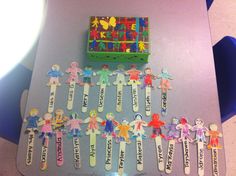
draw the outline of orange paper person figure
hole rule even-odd
[[[222,133],[218,131],[217,132],[218,128],[216,124],[210,124],[210,130],[206,132],[206,136],[209,136],[210,138],[209,143],[207,147],[209,149],[216,148],[218,149],[222,149],[222,147],[223,146],[219,145],[219,137],[222,137]]]

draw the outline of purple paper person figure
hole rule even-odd
[[[167,136],[166,134],[166,139],[169,140],[177,139],[179,136],[179,132],[176,128],[177,124],[178,126],[179,121],[178,119],[174,117],[172,120],[172,122],[166,125],[165,128],[168,129]]]
[[[198,119],[195,120],[195,126],[193,126],[192,131],[196,131],[196,135],[195,140],[197,142],[202,142],[206,143],[205,132],[209,131],[208,130],[207,127],[204,126],[204,124],[203,120],[198,118]]]

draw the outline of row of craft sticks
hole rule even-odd
[[[132,64],[130,70],[125,70],[124,65],[118,65],[117,70],[113,71],[109,71],[109,65],[103,64],[101,70],[94,72],[90,66],[87,66],[82,70],[77,62],[72,62],[69,67],[66,71],[69,75],[67,82],[69,85],[68,97],[67,102],[67,110],[72,110],[73,109],[75,89],[77,84],[84,86],[82,105],[82,112],[87,112],[88,108],[88,101],[90,86],[93,86],[92,80],[92,76],[100,75],[97,85],[100,86],[99,95],[98,108],[98,112],[103,112],[104,110],[105,99],[106,91],[106,87],[111,85],[109,81],[109,77],[116,74],[116,79],[113,84],[117,87],[116,100],[116,112],[122,112],[123,100],[123,86],[127,85],[131,86],[132,100],[132,107],[134,112],[139,112],[138,86],[142,84],[141,88],[145,90],[145,107],[146,115],[149,116],[151,115],[151,91],[153,87],[153,80],[157,79],[161,79],[159,87],[162,93],[161,98],[161,111],[162,115],[167,115],[167,91],[171,89],[170,82],[172,76],[168,73],[166,69],[162,69],[161,73],[156,76],[152,73],[152,69],[149,67],[145,68],[144,71],[138,70],[135,64]],[[48,108],[48,112],[50,113],[54,111],[54,107],[56,94],[56,88],[61,85],[58,79],[63,76],[63,72],[60,70],[60,66],[55,63],[48,72],[48,76],[50,77],[49,81],[47,85],[50,86],[50,92]],[[126,81],[126,75],[130,77],[127,83]],[[83,76],[83,81],[80,80],[79,75]],[[140,79],[143,79],[143,84],[141,83]]]
[[[26,132],[28,135],[28,142],[26,158],[26,165],[31,165],[33,158],[35,133],[38,131],[38,127],[41,126],[41,133],[39,137],[43,140],[42,144],[41,159],[41,169],[46,170],[48,166],[47,160],[49,140],[55,133],[56,155],[57,166],[62,166],[64,162],[63,145],[63,137],[66,133],[68,138],[73,140],[74,162],[75,168],[81,168],[80,146],[79,139],[82,135],[81,124],[86,123],[88,124],[85,134],[90,136],[89,153],[89,162],[91,167],[96,166],[96,136],[101,134],[102,138],[106,139],[105,162],[105,169],[109,171],[112,169],[112,154],[113,138],[120,146],[118,160],[118,172],[120,176],[124,173],[125,159],[126,145],[131,143],[132,139],[136,140],[136,156],[137,170],[142,172],[144,167],[143,158],[143,140],[148,138],[145,132],[145,127],[152,127],[152,133],[149,137],[155,140],[156,148],[158,169],[167,173],[172,173],[173,167],[173,162],[175,150],[175,143],[183,143],[184,171],[185,174],[190,174],[190,150],[189,143],[193,142],[197,144],[198,157],[198,175],[204,175],[204,146],[206,143],[206,136],[210,137],[207,148],[212,150],[213,175],[219,175],[218,158],[218,149],[223,148],[219,144],[219,140],[218,138],[223,136],[218,130],[216,124],[210,124],[209,129],[204,126],[204,121],[196,118],[194,127],[190,125],[185,117],[181,117],[180,120],[176,118],[173,118],[171,123],[167,124],[161,120],[158,114],[153,114],[150,123],[145,121],[140,113],[135,113],[133,121],[129,123],[126,119],[120,123],[116,121],[113,113],[107,113],[105,119],[99,118],[96,110],[91,110],[88,118],[82,120],[76,112],[72,112],[69,117],[65,116],[63,109],[57,109],[54,114],[48,113],[44,114],[43,118],[38,117],[39,111],[34,108],[30,110],[29,115],[24,121],[28,122],[26,126]],[[167,160],[165,165],[162,142],[162,138],[169,141],[168,145]],[[190,135],[192,131],[196,133],[196,138],[192,139]],[[164,127],[169,131],[164,135],[162,131]],[[102,135],[99,127],[100,125],[104,127]],[[134,135],[130,136],[129,131]]]

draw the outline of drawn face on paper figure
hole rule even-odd
[[[150,69],[149,67],[145,69],[145,74],[152,74],[152,72],[151,67]]]
[[[104,70],[108,70],[108,66],[109,65],[105,64],[103,65],[102,66],[103,71]]]
[[[124,65],[120,64],[117,66],[117,69],[123,71],[125,69]]]
[[[135,120],[142,120],[142,115],[140,113],[136,113],[135,116]]]
[[[183,125],[187,124],[187,119],[184,117],[183,116],[180,120],[180,123]]]
[[[157,114],[153,114],[152,117],[153,120],[159,120],[159,115]]]
[[[55,113],[57,120],[62,120],[64,112],[62,109],[57,109],[55,112]]]
[[[32,116],[37,116],[39,113],[38,109],[34,108],[32,108],[29,113],[31,117]]]
[[[195,124],[198,126],[203,126],[204,124],[203,120],[198,118],[198,119],[195,120]]]
[[[172,124],[176,124],[176,126],[179,122],[179,120],[178,119],[174,117],[172,120]]]
[[[44,114],[43,118],[45,119],[43,120],[51,120],[52,116],[53,115],[49,113],[45,113],[47,114]]]
[[[92,118],[96,118],[97,114],[97,111],[95,110],[91,110],[90,113],[90,117]]]
[[[128,121],[124,120],[122,122],[123,125],[127,125],[128,123]]]
[[[162,70],[162,74],[163,73],[167,74],[168,73],[167,69],[163,68]]]
[[[59,71],[60,67],[59,65],[55,64],[52,66],[52,70],[55,71]]]
[[[78,114],[76,112],[72,112],[70,115],[70,119],[77,119],[78,118]]]
[[[211,131],[217,131],[218,128],[216,124],[211,124],[209,128],[210,128]]]
[[[76,62],[72,62],[71,65],[72,68],[76,68],[80,65]]]
[[[107,113],[106,118],[109,120],[113,120],[114,118],[114,114],[112,113]]]
[[[131,65],[131,70],[136,70],[137,66],[134,64]]]

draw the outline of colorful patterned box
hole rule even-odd
[[[90,19],[90,25],[89,29],[87,50],[88,56],[90,60],[97,61],[103,61],[126,62],[148,62],[148,57],[150,53],[149,32],[149,28],[148,17],[105,17],[92,16]]]

